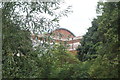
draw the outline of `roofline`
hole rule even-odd
[[[58,30],[65,30],[69,32],[75,37],[76,37],[72,32],[65,28],[58,28],[53,31]]]

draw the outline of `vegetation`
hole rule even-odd
[[[81,42],[81,46],[79,46],[78,51],[78,56],[79,60],[84,61],[93,61],[90,67],[90,71],[89,73],[91,77],[99,78],[103,77],[108,78],[114,78],[118,77],[118,56],[120,52],[120,47],[119,45],[120,43],[118,39],[118,22],[120,17],[118,16],[118,12],[120,9],[118,7],[120,4],[120,3],[99,3],[98,5],[97,12],[100,13],[102,12],[102,15],[97,17],[97,19],[94,19],[92,22],[92,27],[89,28],[87,33],[84,36],[82,41]]]
[[[34,3],[20,2],[5,2],[7,3],[2,3],[2,24],[3,28],[2,29],[3,33],[2,38],[3,43],[2,48],[2,56],[3,54],[2,62],[3,66],[2,73],[2,77],[5,78],[58,78],[62,79],[67,78],[118,78],[118,58],[120,47],[119,45],[120,43],[118,39],[118,22],[120,17],[118,15],[118,11],[119,11],[118,7],[120,3],[98,3],[97,13],[98,12],[102,12],[102,15],[97,17],[97,19],[92,20],[92,27],[89,28],[88,31],[81,42],[81,46],[78,47],[78,54],[77,58],[69,53],[64,46],[60,44],[56,45],[53,44],[51,49],[51,46],[45,43],[41,45],[35,47],[34,48],[32,43],[31,36],[32,33],[36,34],[48,32],[59,26],[59,18],[64,15],[68,15],[66,14],[70,12],[69,7],[61,13],[59,15],[54,13],[54,9],[55,10],[59,9],[60,2],[56,3],[38,2]],[[42,13],[50,15],[48,16],[52,16],[55,18],[51,19],[47,18],[41,15],[43,17],[35,17],[33,14],[37,15],[34,13]],[[22,13],[27,14],[24,16],[20,15],[20,13],[16,11],[16,8],[20,8],[18,7],[22,7],[21,10]]]

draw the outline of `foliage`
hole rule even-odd
[[[115,61],[111,61],[106,57],[109,55],[105,55],[102,57],[103,56],[98,56],[94,61],[93,59],[93,64],[90,66],[89,73],[91,77],[96,78],[118,78],[118,62],[117,58],[115,59],[113,60]]]
[[[5,2],[7,3],[2,3],[2,17],[3,21],[2,23],[3,29],[2,27],[3,32],[2,39],[3,43],[2,48],[3,48],[2,52],[3,58],[2,57],[3,68],[2,73],[3,78],[43,78],[41,77],[45,78],[49,77],[49,73],[51,72],[52,64],[56,64],[52,61],[55,61],[56,60],[55,56],[53,59],[50,55],[52,54],[48,53],[51,51],[46,52],[45,50],[42,52],[38,51],[42,48],[39,48],[39,50],[34,50],[32,43],[31,36],[31,31],[34,33],[34,31],[36,32],[40,30],[40,32],[45,32],[46,30],[46,25],[49,24],[48,26],[49,28],[47,29],[51,30],[50,26],[54,28],[57,26],[53,24],[58,24],[58,22],[56,23],[56,20],[48,20],[48,18],[40,18],[41,21],[34,21],[33,17],[29,16],[36,12],[43,13],[45,14],[46,13],[55,17],[53,18],[60,19],[58,18],[65,14],[66,16],[67,11],[59,14],[59,16],[53,13],[51,13],[51,7],[54,6],[55,10],[59,9],[59,6],[56,5],[57,4],[59,5],[59,3],[48,3],[40,2],[36,3],[18,2]],[[24,12],[25,15],[27,12],[27,15],[21,17],[19,12],[16,12],[16,7],[18,10],[21,6],[22,9],[20,11]],[[38,22],[33,25],[32,24],[30,28],[28,25],[29,21],[36,22]],[[46,54],[42,57],[40,57],[39,54]],[[35,7],[38,6],[37,9],[32,7]],[[35,27],[32,30],[31,29],[31,27]],[[41,24],[38,23],[40,22]],[[43,23],[45,24],[42,24]]]
[[[53,43],[52,47],[50,44],[43,43],[43,45],[40,45],[35,48],[33,47],[31,37],[31,32],[34,33],[38,32],[43,33],[50,32],[47,30],[52,30],[56,27],[57,27],[59,23],[59,19],[63,14],[66,15],[68,10],[58,15],[54,14],[54,10],[60,9],[59,8],[58,3],[46,3],[42,2],[34,3],[26,3],[28,2],[23,3],[19,2],[15,3],[9,2],[7,3],[3,3],[3,8],[2,6],[3,13],[2,14],[3,24],[2,22],[3,28],[2,27],[3,32],[2,39],[3,43],[2,48],[3,48],[2,52],[3,57],[2,61],[3,65],[3,68],[2,72],[3,78],[60,78],[61,79],[68,78],[118,78],[118,57],[120,48],[119,45],[117,30],[118,26],[117,23],[119,19],[119,17],[117,11],[119,11],[118,6],[120,3],[99,3],[98,6],[97,11],[101,13],[102,11],[102,15],[97,17],[97,18],[92,21],[92,27],[89,28],[87,33],[84,36],[78,49],[78,58],[72,55],[67,51],[65,46],[61,44],[55,45]],[[47,14],[55,17],[52,19],[47,18],[43,16],[37,19],[40,19],[37,21],[34,20],[38,17],[34,18],[32,14],[37,12]],[[21,6],[21,12],[25,12],[26,16],[22,16],[18,15],[21,13],[17,12],[16,13],[16,8],[20,8]],[[33,28],[31,30],[30,24]],[[32,23],[34,24],[32,26],[31,23]],[[52,25],[53,28],[51,28]]]
[[[118,22],[119,20],[118,11],[120,11],[118,7],[120,5],[119,1],[118,3],[109,3],[105,2],[107,3],[98,3],[98,5],[97,12],[101,14],[102,12],[102,15],[97,17],[97,19],[94,19],[92,22],[92,27],[89,28],[87,33],[84,36],[82,41],[81,42],[81,46],[79,46],[78,51],[78,58],[82,61],[84,61],[93,60],[93,64],[90,66],[90,70],[89,73],[91,77],[98,78],[118,78],[118,56],[120,51],[119,50],[120,45],[119,47],[120,42],[118,40]]]

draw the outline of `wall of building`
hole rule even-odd
[[[76,50],[79,44],[80,45],[80,40],[81,40],[81,37],[79,36],[76,37],[73,33],[66,29],[63,29],[64,28],[57,29],[51,33],[49,34],[46,34],[46,35],[39,35],[37,37],[38,40],[42,40],[42,41],[45,41],[44,39],[44,36],[49,36],[50,37],[53,39],[52,41],[50,41],[51,42],[51,45],[54,40],[55,43],[60,43],[60,42],[64,44],[64,43],[66,43],[66,45],[69,45],[68,49],[66,49],[70,51],[71,53],[76,54],[77,51]],[[36,38],[34,35],[32,37],[34,41]],[[48,41],[46,40],[46,41]]]

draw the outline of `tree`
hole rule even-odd
[[[43,76],[42,71],[43,70],[50,70],[46,67],[41,65],[42,64],[50,67],[52,66],[46,65],[47,61],[41,60],[41,58],[37,55],[41,53],[39,51],[35,51],[33,48],[31,37],[31,33],[38,34],[39,34],[38,32],[42,33],[47,31],[48,32],[52,30],[56,27],[58,26],[58,22],[59,18],[63,15],[66,15],[67,11],[63,12],[59,14],[56,14],[52,11],[54,10],[55,12],[58,8],[59,10],[59,1],[58,3],[36,2],[30,2],[32,3],[24,2],[5,2],[7,3],[2,3],[2,17],[3,21],[2,23],[3,29],[2,27],[3,33],[2,39],[3,43],[2,48],[4,49],[2,50],[3,56],[2,60],[3,66],[3,71],[2,69],[3,74],[3,78],[28,78],[45,77],[49,77],[47,76]],[[39,19],[38,17],[40,16],[35,17],[35,16],[37,13],[41,13],[47,14],[53,16],[53,18],[52,19],[42,16]],[[19,13],[17,9],[21,9]],[[46,58],[48,56],[50,56],[46,54]],[[23,16],[19,14],[24,14]],[[42,52],[45,53],[45,52],[46,51]],[[52,10],[50,9],[53,8]],[[45,72],[44,75],[46,74]],[[34,13],[34,17],[33,15]],[[45,56],[44,57],[45,59]]]
[[[89,61],[87,60],[92,59],[94,62],[92,66],[91,64],[90,73],[91,77],[101,78],[104,77],[114,78],[118,78],[118,61],[119,49],[118,32],[118,24],[119,18],[118,13],[120,10],[118,7],[120,5],[119,1],[118,3],[98,3],[98,6],[97,11],[101,13],[102,13],[102,15],[97,17],[97,19],[94,19],[92,23],[92,27],[89,28],[87,33],[86,34],[83,38],[80,48],[78,48],[79,53],[77,54],[80,56],[78,56],[81,61]],[[107,72],[104,72],[105,71]]]

